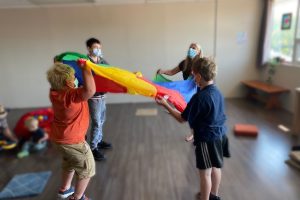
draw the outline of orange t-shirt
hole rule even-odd
[[[50,90],[50,100],[52,103],[54,114],[54,119],[51,126],[51,133],[49,136],[52,141],[63,144],[76,144],[85,141],[85,136],[88,129],[89,123],[89,114],[88,105],[87,101],[82,99],[83,88],[74,89],[70,89],[66,90],[54,91],[56,90]]]

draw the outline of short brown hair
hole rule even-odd
[[[213,80],[216,76],[217,72],[217,67],[215,63],[211,58],[203,57],[204,58],[199,58],[199,59],[195,61],[192,67],[193,72],[195,73],[199,73],[205,81],[209,81]]]
[[[101,45],[101,44],[100,40],[99,40],[95,38],[89,38],[86,42],[86,46],[90,48],[94,45],[92,44],[96,44],[94,43],[99,44]]]
[[[55,63],[47,72],[47,77],[48,81],[50,84],[52,89],[57,90],[63,89],[66,85],[66,83],[69,79],[70,81],[72,77],[75,73],[74,69],[68,65],[61,63]]]

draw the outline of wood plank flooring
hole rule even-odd
[[[198,173],[195,167],[194,148],[192,144],[184,141],[184,136],[190,133],[187,124],[179,124],[158,106],[151,103],[143,104],[112,104],[107,106],[107,121],[104,129],[105,139],[113,143],[113,150],[104,151],[108,159],[104,162],[96,162],[97,173],[88,186],[86,194],[94,200],[193,200],[199,187]],[[228,122],[228,135],[230,143],[232,158],[225,159],[225,163],[220,191],[220,195],[223,200],[265,200],[269,199],[276,200],[300,200],[300,172],[283,163],[288,157],[291,146],[297,144],[300,140],[278,129],[277,125],[282,124],[291,128],[292,120],[292,115],[282,110],[265,110],[261,104],[257,104],[243,99],[226,99]],[[39,196],[26,199],[39,200],[51,200],[56,199],[56,193],[60,183],[60,158],[51,146],[45,151],[20,160],[16,158],[14,152],[8,153],[0,152],[0,188],[1,190],[14,174],[21,173],[51,170],[53,173],[43,193]],[[245,123],[256,124],[259,129],[259,136],[255,138],[249,138],[235,137],[232,132],[234,123]],[[134,116],[137,108],[158,108],[158,116]],[[12,110],[9,114],[9,121],[12,128],[19,117],[31,109],[22,109],[20,110]]]

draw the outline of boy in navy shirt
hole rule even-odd
[[[162,97],[157,99],[157,103],[165,107],[174,118],[181,123],[187,121],[194,132],[194,140],[196,160],[196,165],[199,170],[200,180],[200,188],[201,194],[197,193],[197,199],[202,200],[218,200],[222,199],[218,195],[219,186],[221,181],[221,168],[223,165],[223,154],[222,139],[226,132],[226,128],[225,123],[226,119],[224,107],[224,97],[214,84],[213,80],[216,75],[216,64],[208,58],[201,58],[196,61],[192,67],[192,70],[196,84],[201,88],[192,98],[188,104],[185,110],[181,113],[168,104],[166,99]]]

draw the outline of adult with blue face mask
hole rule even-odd
[[[93,97],[88,100],[90,116],[91,118],[91,123],[90,146],[95,160],[100,161],[105,160],[105,156],[101,149],[111,149],[113,145],[103,140],[103,127],[105,120],[106,116],[106,112],[105,93],[101,92],[96,92]],[[86,42],[88,52],[88,56],[90,61],[96,64],[105,64],[109,65],[107,61],[103,59],[102,48],[101,42],[95,38],[89,38]]]
[[[172,76],[180,72],[182,72],[184,81],[185,80],[188,79],[192,74],[192,66],[193,62],[199,58],[203,57],[201,48],[199,44],[195,43],[191,43],[188,49],[186,58],[179,63],[178,66],[174,67],[173,69],[165,70],[160,69],[156,72],[159,74],[163,74],[167,75]]]
[[[192,77],[192,66],[195,60],[196,61],[198,59],[203,57],[202,51],[200,45],[196,43],[191,43],[188,49],[186,58],[180,62],[178,66],[174,67],[174,68],[169,70],[165,70],[159,69],[157,72],[157,74],[163,74],[167,75],[172,76],[180,72],[181,70],[183,77],[184,81],[185,80]],[[188,141],[188,142],[193,140],[193,134],[187,135],[185,140]]]

